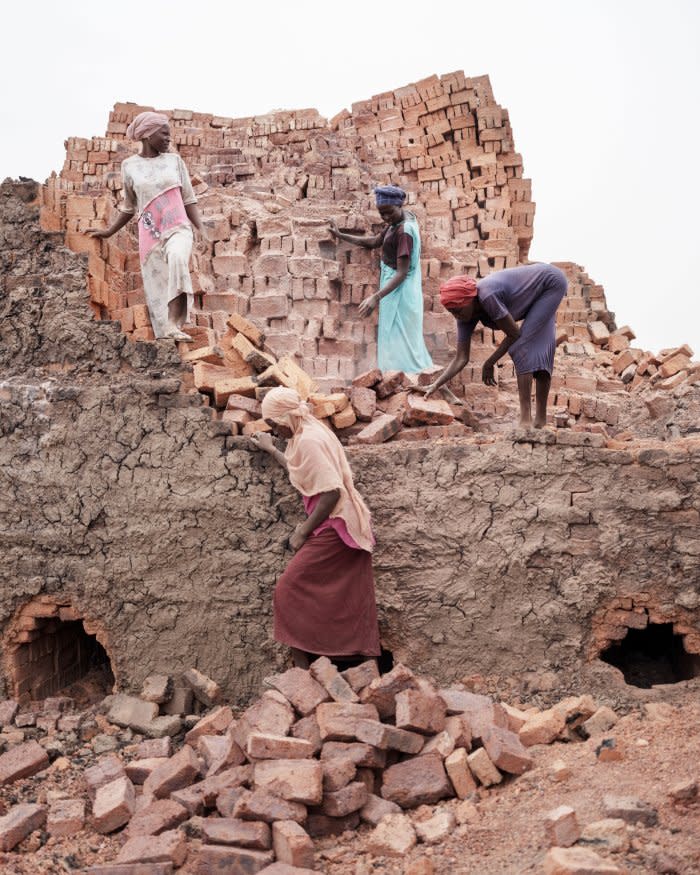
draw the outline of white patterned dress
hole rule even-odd
[[[144,291],[154,333],[157,338],[166,337],[172,328],[168,315],[168,303],[182,294],[186,295],[186,320],[190,319],[193,302],[192,284],[188,266],[193,244],[193,230],[183,207],[197,202],[187,169],[181,157],[176,153],[166,152],[150,159],[135,154],[122,162],[123,200],[119,208],[122,212],[139,215],[139,245]]]

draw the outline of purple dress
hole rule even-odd
[[[515,321],[522,321],[520,337],[508,350],[518,374],[531,373],[542,370],[552,373],[556,342],[555,337],[556,311],[567,290],[567,278],[561,270],[549,264],[538,263],[499,271],[480,280],[477,287],[477,296],[484,314],[468,322],[458,320],[458,342],[468,342],[479,320],[487,327],[497,329],[495,321],[510,314]]]

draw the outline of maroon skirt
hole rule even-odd
[[[311,654],[328,656],[379,655],[380,649],[371,552],[347,546],[334,529],[330,528],[309,537],[287,566],[277,583],[274,593],[274,636],[277,641]]]

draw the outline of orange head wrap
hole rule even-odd
[[[464,306],[477,296],[477,284],[474,279],[466,275],[458,275],[441,284],[440,289],[440,300],[443,306],[448,309],[458,309]]]

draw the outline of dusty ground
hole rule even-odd
[[[522,777],[507,779],[500,787],[480,791],[473,805],[452,800],[411,812],[413,819],[424,819],[439,808],[452,808],[460,822],[452,836],[435,846],[418,845],[402,859],[372,857],[365,851],[371,828],[364,825],[357,833],[317,840],[316,869],[329,875],[457,875],[516,875],[541,872],[546,846],[543,823],[546,813],[562,804],[574,807],[581,827],[604,818],[603,801],[604,794],[635,796],[658,810],[658,826],[629,825],[630,847],[627,853],[611,853],[597,846],[596,850],[633,875],[700,873],[700,798],[691,803],[673,802],[668,790],[683,780],[700,780],[700,761],[697,728],[700,721],[700,700],[690,687],[672,703],[643,701],[621,718],[613,729],[589,740],[532,747],[536,766]],[[113,860],[124,841],[119,833],[105,837],[92,832],[88,826],[80,835],[69,838],[50,838],[44,832],[31,835],[13,852],[0,855],[0,872],[9,875],[78,872],[88,865]],[[1,810],[19,801],[46,801],[51,795],[80,796],[84,793],[83,770],[97,759],[96,738],[83,742],[69,738],[57,738],[53,764],[47,772],[0,789]],[[128,756],[132,732],[110,726],[93,706],[100,747],[111,739]],[[601,739],[612,737],[625,756],[621,761],[599,762],[595,753]],[[570,777],[560,782],[553,777],[552,766],[559,759],[570,769]],[[186,864],[178,872],[189,875],[195,871]]]

